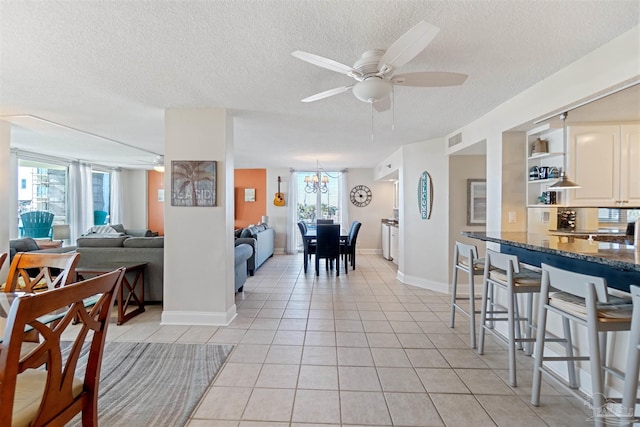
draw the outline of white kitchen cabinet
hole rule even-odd
[[[386,223],[383,222],[381,225],[382,247],[382,253],[384,259],[391,260],[390,249],[390,231],[391,227]]]
[[[617,207],[627,207],[640,206],[640,125],[634,124],[627,125],[606,125],[572,126],[568,127],[569,149],[569,165],[568,169],[570,178],[582,187],[568,192],[569,204],[576,206]]]

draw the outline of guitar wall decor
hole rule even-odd
[[[283,206],[285,205],[285,201],[283,193],[280,190],[281,178],[282,177],[278,176],[278,190],[276,194],[275,195],[274,202],[273,202],[275,206]]]

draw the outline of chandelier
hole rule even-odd
[[[305,184],[305,192],[310,193],[316,193],[319,191],[322,193],[327,193],[328,189],[327,185],[329,181],[328,175],[322,175],[321,180],[319,179],[320,173],[319,171],[314,174],[305,176],[304,180]]]

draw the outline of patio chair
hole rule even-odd
[[[98,426],[98,410],[97,403],[101,364],[111,312],[117,290],[124,274],[123,268],[104,275],[47,292],[22,296],[15,299],[11,305],[4,336],[0,349],[0,402],[0,426],[21,425],[41,426],[46,425],[64,425],[78,413],[82,413],[82,426]],[[38,332],[42,340],[30,351],[21,353],[26,328]],[[75,370],[86,339],[89,349],[83,378],[78,378]],[[85,305],[88,299],[97,302],[89,308]]]
[[[54,215],[53,213],[45,211],[31,211],[21,214],[20,216],[22,223],[23,237],[42,238],[50,237]]]
[[[94,210],[94,225],[97,226],[103,225],[107,224],[107,220],[108,212],[100,210]]]

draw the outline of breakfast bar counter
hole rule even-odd
[[[610,287],[628,291],[630,283],[640,285],[640,251],[632,245],[620,243],[603,242],[574,238],[570,236],[553,236],[520,232],[481,232],[463,231],[462,234],[471,238],[500,244],[501,252],[517,255],[520,261],[531,265],[540,266],[542,262],[556,267],[591,275],[605,277]]]

